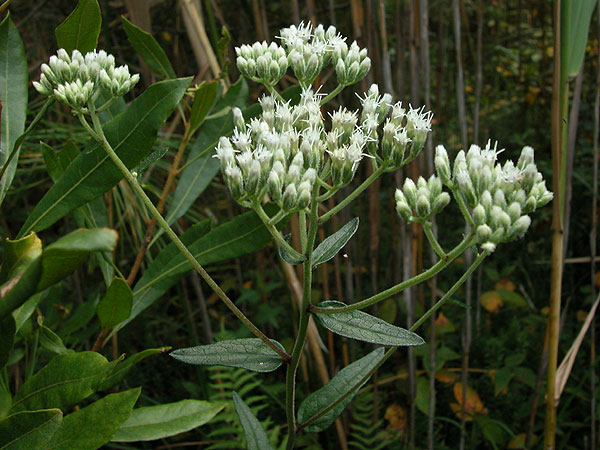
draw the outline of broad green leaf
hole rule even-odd
[[[359,218],[357,217],[345,224],[345,225],[332,235],[324,239],[315,249],[312,255],[312,266],[314,267],[331,259],[342,249],[358,229],[359,223]]]
[[[22,238],[14,240],[7,239],[3,240],[3,252],[2,265],[0,273],[0,282],[4,283],[8,281],[14,283],[14,279],[21,276],[32,262],[42,254],[42,242],[34,232]],[[5,295],[0,290],[0,297]]]
[[[193,429],[205,424],[209,421],[224,408],[225,404],[196,400],[183,400],[178,402],[134,409],[129,417],[121,426],[112,438],[112,442],[130,442],[154,440],[176,435]]]
[[[43,318],[39,315],[37,320],[40,330],[40,345],[47,350],[53,353],[58,354],[64,354],[68,352],[68,350],[65,346],[60,337],[50,329],[43,324]]]
[[[189,78],[158,82],[151,86],[132,102],[126,110],[104,125],[104,132],[110,144],[126,166],[130,169],[138,165],[152,149],[158,131],[179,102],[190,82]],[[31,230],[41,231],[51,225],[74,209],[98,197],[118,183],[123,178],[120,171],[109,158],[105,151],[97,144],[91,144],[89,148],[80,154],[69,166],[62,177],[39,202],[21,229],[20,236],[27,234]]]
[[[597,3],[597,0],[566,0],[561,3],[561,74],[562,82],[566,82],[570,78],[575,77],[581,68],[588,38],[589,27],[593,11]]]
[[[63,175],[68,166],[75,160],[81,152],[71,140],[67,140],[60,151],[56,152],[53,148],[42,142],[41,147],[43,158],[50,176],[55,184]],[[72,211],[72,213],[77,225],[82,228],[97,228],[108,227],[108,216],[105,203],[101,196]],[[102,254],[93,255],[103,274],[106,285],[109,285],[113,277],[114,270],[108,262],[113,260],[113,252],[105,252]]]
[[[4,386],[0,386],[0,420],[4,419],[8,414],[12,405],[12,397],[10,393],[9,393]]]
[[[169,224],[171,224],[184,215],[191,206],[210,183],[219,170],[220,165],[219,160],[213,157],[213,151],[205,153],[200,157],[194,160],[194,162],[185,168],[178,182],[166,219]],[[202,150],[195,144],[190,153],[190,159],[195,158]]]
[[[247,338],[221,341],[213,344],[186,348],[175,350],[169,355],[178,360],[189,364],[202,365],[218,365],[248,369],[257,372],[270,372],[276,370],[283,362],[280,356],[270,347],[260,339],[256,338]],[[272,340],[277,346],[284,350],[283,346],[276,341]]]
[[[8,315],[0,319],[0,370],[2,370],[6,364],[13,347],[16,330],[16,326],[15,321],[12,315]]]
[[[384,352],[383,348],[378,348],[367,355],[342,369],[324,386],[316,391],[308,395],[299,407],[298,414],[298,422],[301,424],[321,412],[334,402],[338,402],[334,407],[313,422],[304,429],[308,432],[319,432],[328,428],[343,411],[350,402],[358,390],[368,380],[366,380],[359,386],[355,386],[358,382],[377,366],[384,356]]]
[[[29,411],[13,414],[0,421],[0,450],[47,450],[46,446],[61,424],[62,416],[62,412],[58,409],[48,409],[37,411]]]
[[[306,260],[306,256],[301,259],[289,253],[286,249],[281,246],[278,246],[278,252],[281,259],[287,263],[291,265],[297,265],[302,263]],[[291,234],[287,234],[284,238],[289,244],[291,235]]]
[[[162,48],[152,35],[133,24],[123,16],[121,16],[125,32],[130,43],[138,55],[150,68],[153,71],[160,76],[172,79],[177,78],[167,56]]]
[[[94,393],[99,382],[105,377],[109,364],[105,357],[98,353],[86,351],[87,352],[69,353],[55,356],[50,362],[24,383],[14,397],[11,412],[40,409],[54,407],[64,410],[68,410],[81,401]]]
[[[58,430],[54,435],[45,450],[95,450],[101,448],[105,443],[109,442],[122,423],[128,419],[141,391],[141,387],[122,392],[108,395],[84,408],[65,416]]]
[[[97,391],[104,391],[109,389],[121,382],[130,371],[135,364],[148,357],[156,354],[168,352],[172,347],[160,347],[162,348],[148,349],[141,352],[134,354],[123,361],[116,364],[97,387]]]
[[[247,447],[248,450],[273,450],[266,433],[258,420],[249,408],[235,391],[233,393],[233,398],[235,409],[243,429]]]
[[[26,113],[28,97],[28,70],[23,43],[15,26],[8,15],[0,24],[0,101],[2,106],[0,124],[0,170],[5,166],[18,138],[22,135],[25,127]],[[18,153],[16,153],[0,180],[0,204],[1,204],[14,177],[18,161]]]
[[[76,8],[55,30],[58,47],[63,48],[70,54],[75,48],[84,54],[92,51],[96,48],[101,28],[102,18],[101,12],[97,0],[79,0]]]
[[[358,310],[348,312],[344,312],[335,314],[316,314],[318,320],[325,328],[339,335],[371,343],[392,346],[414,346],[424,344],[424,340],[416,334],[405,329],[390,324],[381,319]],[[319,304],[320,307],[329,308],[337,308],[346,306],[344,303],[336,301],[326,301]]]
[[[494,373],[494,395],[497,396],[509,383],[514,373],[512,369],[513,368],[506,367],[498,369]]]
[[[194,98],[189,119],[190,133],[193,133],[202,123],[214,104],[218,91],[219,86],[218,81],[213,81],[203,85],[194,92]]]
[[[207,265],[234,258],[256,251],[266,246],[272,238],[259,217],[253,212],[248,212],[216,227],[206,234],[194,239],[190,236],[185,243],[190,251],[201,265]],[[179,252],[174,245],[170,244],[160,253],[158,257],[149,267],[133,289],[134,297],[132,312],[130,318],[118,327],[121,327],[138,315],[160,297],[184,274],[191,269],[190,265]],[[267,214],[272,214],[277,209],[275,205],[266,205]]]
[[[121,278],[115,278],[97,307],[97,313],[103,329],[108,329],[117,325],[129,317],[131,310],[133,297],[131,289],[125,280]]]

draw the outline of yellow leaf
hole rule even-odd
[[[491,313],[497,313],[503,305],[503,301],[500,294],[496,291],[487,291],[482,294],[480,300],[481,303],[484,308]]]
[[[496,290],[501,289],[510,291],[514,291],[516,287],[515,287],[514,283],[507,278],[502,278],[496,283],[495,288]]]
[[[451,372],[447,370],[440,370],[435,373],[435,378],[439,381],[443,383],[453,383],[458,378],[458,374],[454,372]]]
[[[390,404],[386,409],[384,417],[389,422],[389,426],[393,428],[402,432],[406,431],[407,421],[407,413],[405,409],[401,406],[397,404]]]
[[[472,416],[476,414],[487,414],[487,410],[484,406],[477,392],[471,387],[467,386],[466,397],[466,402],[464,406],[464,410],[466,415],[465,420],[468,420],[468,416]],[[461,407],[463,400],[463,384],[459,382],[456,382],[453,389],[455,398],[458,403],[458,410],[456,410],[450,405],[453,410],[458,417],[461,418]]]

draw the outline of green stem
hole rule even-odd
[[[113,103],[118,97],[112,97],[112,98],[105,102],[103,105],[96,109],[96,114],[97,114],[105,110],[110,107]]]
[[[461,193],[460,193],[457,188],[456,190],[452,190],[454,197],[456,200],[465,219],[470,227],[473,228],[474,226],[474,222],[472,217],[467,206]]]
[[[445,252],[434,235],[432,231],[432,223],[428,221],[422,224],[424,232],[429,242],[433,249],[440,259],[444,260],[448,257]]]
[[[265,85],[273,97],[274,97],[278,100],[285,103],[285,99],[279,94],[273,86],[265,84]]]
[[[314,200],[311,205],[310,222],[306,245],[306,260],[303,264],[303,291],[298,330],[291,357],[286,373],[286,412],[288,431],[287,450],[292,450],[296,436],[295,393],[295,378],[300,358],[306,339],[307,331],[310,315],[309,308],[311,304],[312,264],[312,253],[316,236],[318,224],[318,202]],[[313,199],[317,197],[319,188],[316,184],[313,191]]]
[[[337,213],[355,199],[359,195],[379,176],[384,172],[386,166],[384,164],[378,168],[354,190],[354,191],[338,204],[326,213],[319,217],[319,224],[322,224],[328,221],[331,217]]]
[[[242,313],[233,302],[220,287],[210,276],[172,229],[151,201],[130,171],[121,160],[112,147],[104,135],[101,124],[95,112],[91,110],[91,116],[95,132],[97,135],[101,144],[113,162],[119,169],[147,208],[156,219],[159,225],[169,237],[185,258],[240,321],[257,337],[262,340],[286,361],[291,357],[276,345]]]
[[[271,222],[270,224],[271,220],[262,207],[259,202],[255,202],[252,206],[255,211],[264,223],[267,229],[280,246],[286,250],[290,255],[302,261],[306,260],[305,256],[294,249],[284,238],[280,233],[278,229]]]
[[[481,263],[489,253],[485,251],[479,254],[475,260],[466,272],[462,276],[444,295],[441,299],[437,302],[412,325],[409,331],[414,332],[421,325],[436,311],[443,306],[458,289],[469,277],[472,273]]]
[[[10,154],[6,162],[0,171],[0,181],[8,168],[11,162],[14,157],[18,152],[22,143],[27,135],[28,135],[41,119],[50,105],[54,101],[50,98],[43,104],[42,108],[34,118],[22,135],[18,137]]]
[[[466,250],[473,242],[474,231],[471,231],[454,249],[447,254],[445,259],[441,259],[427,270],[416,276],[400,283],[390,288],[364,300],[344,307],[336,308],[324,308],[311,306],[311,312],[323,314],[333,314],[363,309],[419,283],[423,282],[432,277],[449,265],[452,261]]]
[[[337,84],[339,85],[329,94],[320,101],[320,105],[322,106],[328,102],[344,89],[345,86],[341,84]]]
[[[307,249],[307,240],[306,217],[306,213],[303,209],[302,211],[299,211],[299,229],[300,235],[301,249],[302,253],[306,253]]]
[[[366,374],[362,377],[351,387],[343,394],[325,408],[305,421],[296,428],[296,433],[313,423],[326,414],[353,392],[366,382],[373,374],[399,347],[393,347],[388,349],[379,363]],[[441,299],[416,322],[412,326],[409,331],[414,332],[438,309],[446,302],[467,279],[488,254],[487,252],[482,252],[463,275]]]

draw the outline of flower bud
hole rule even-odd
[[[488,253],[492,253],[495,251],[496,247],[497,246],[493,243],[488,241],[481,244],[481,249]]]
[[[450,196],[447,192],[443,192],[437,196],[433,204],[432,211],[433,209],[433,214],[438,214],[449,204],[450,200]]]
[[[235,108],[232,108],[232,112],[234,125],[236,128],[242,132],[246,131],[246,126],[241,109],[237,107],[233,107]]]
[[[298,207],[302,209],[308,207],[310,203],[311,199],[311,186],[308,181],[304,181],[299,184],[298,193]]]
[[[473,209],[473,215],[474,223],[477,225],[482,225],[486,223],[486,211],[483,205],[479,204]]]
[[[473,185],[469,176],[466,171],[462,171],[457,174],[457,180],[459,189],[466,201],[469,206],[473,207],[476,203],[476,197]]]
[[[287,186],[283,195],[283,210],[290,211],[296,208],[297,202],[297,191],[295,185],[292,183]]]
[[[409,178],[407,178],[404,183],[403,187],[403,191],[408,201],[409,205],[416,208],[417,198],[417,189],[414,182]]]
[[[521,216],[513,225],[513,229],[518,238],[524,235],[527,231],[531,223],[531,220],[529,216],[525,215],[526,216]]]
[[[229,188],[232,195],[236,200],[240,199],[242,195],[244,190],[242,173],[239,167],[235,166],[228,166],[224,172],[227,183]]]
[[[520,218],[521,214],[521,205],[517,202],[512,202],[508,208],[508,215],[509,215],[512,222],[516,221]]]
[[[518,161],[517,166],[520,170],[522,170],[530,164],[534,164],[534,150],[533,148],[529,146],[525,146],[522,150]]]
[[[436,170],[438,175],[443,183],[448,187],[452,187],[449,158],[448,157],[447,152],[443,145],[438,145],[436,148],[435,158],[434,161]]]
[[[492,234],[492,230],[491,229],[488,225],[484,224],[483,225],[479,225],[476,230],[476,234],[477,236],[478,242],[483,243],[487,241],[488,241]]]
[[[431,212],[431,206],[428,198],[424,195],[419,195],[417,201],[416,208],[418,215],[422,218],[427,218],[430,216]]]
[[[268,192],[271,197],[273,201],[277,202],[281,199],[282,193],[281,194],[282,184],[281,179],[277,173],[273,169],[269,174],[267,182],[268,188]]]

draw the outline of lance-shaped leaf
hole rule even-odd
[[[570,78],[575,77],[580,70],[583,60],[588,39],[588,35],[591,18],[597,2],[596,0],[582,0],[572,1],[562,1],[561,6],[561,76],[562,82],[566,82]]]
[[[244,402],[236,392],[233,392],[234,407],[241,423],[246,441],[247,450],[273,450],[267,435],[262,426],[250,409]]]
[[[122,423],[128,419],[141,392],[141,387],[122,392],[108,395],[84,408],[76,411],[65,416],[59,428],[44,450],[94,450],[100,448],[105,444],[109,442]]]
[[[306,257],[300,258],[296,257],[288,252],[284,247],[278,246],[279,257],[280,256],[282,260],[291,265],[297,265],[303,263],[306,259]],[[284,238],[289,244],[291,234],[287,234]]]
[[[194,98],[189,119],[190,133],[193,133],[202,123],[214,104],[218,93],[219,86],[218,81],[213,81],[200,86],[194,93]]]
[[[132,411],[131,415],[120,427],[112,438],[112,442],[131,442],[156,440],[185,432],[205,424],[209,421],[224,408],[225,404],[196,400],[183,400],[173,403],[139,408]]]
[[[198,233],[194,236],[188,231],[181,237],[185,244],[200,264],[207,265],[234,258],[256,251],[266,246],[272,239],[260,218],[253,211],[241,215],[216,227],[205,234]],[[190,270],[191,266],[180,253],[174,245],[170,243],[144,273],[143,277],[136,284],[133,289],[134,297],[132,312],[129,318],[117,328],[121,328],[153,303],[185,273]],[[269,203],[265,208],[267,214],[273,214],[278,207]]]
[[[339,335],[354,339],[372,343],[390,346],[414,346],[424,344],[424,340],[416,334],[405,329],[392,325],[385,321],[379,318],[357,310],[333,314],[316,314],[319,321],[325,328]],[[344,303],[336,301],[326,301],[319,304],[320,307],[327,308],[337,308],[347,306]]]
[[[315,249],[312,255],[312,266],[314,267],[331,259],[342,249],[358,229],[359,223],[359,218],[357,217],[345,224],[345,225],[332,235],[324,239]]]
[[[7,239],[3,241],[3,253],[2,264],[0,272],[0,282],[5,283],[7,281],[14,284],[14,280],[22,275],[33,261],[41,255],[42,251],[42,243],[35,233],[32,233],[27,236],[14,240]],[[5,295],[0,289],[0,298]]]
[[[62,419],[62,412],[58,409],[47,409],[49,410],[29,411],[13,414],[0,421],[0,450],[46,450],[48,443],[59,427]]]
[[[318,418],[310,423],[305,429],[309,432],[319,432],[324,430],[332,424],[350,402],[358,390],[368,380],[366,380],[359,386],[355,386],[359,381],[373,370],[384,357],[384,352],[383,348],[378,348],[367,355],[342,369],[324,386],[316,391],[307,396],[300,406],[298,412],[298,421],[301,425],[314,416],[319,414],[332,404],[336,402],[336,405]]]
[[[24,383],[14,397],[11,412],[49,408],[54,407],[64,410],[68,410],[81,401],[94,393],[98,384],[105,376],[110,367],[105,357],[95,352],[79,352],[77,353],[68,353],[56,356],[46,365]]]
[[[190,78],[161,81],[151,86],[132,102],[126,110],[103,126],[106,138],[125,165],[130,169],[138,165],[152,149],[158,131],[179,102],[190,82]],[[90,148],[81,153],[69,166],[62,177],[39,202],[21,229],[20,236],[27,234],[31,230],[40,231],[51,225],[74,209],[94,199],[110,189],[123,178],[122,174],[99,144],[91,144]]]
[[[59,354],[64,354],[68,352],[68,350],[65,346],[61,338],[49,328],[42,324],[44,320],[42,316],[38,316],[37,320],[40,331],[40,345],[44,348],[52,353]]]
[[[256,338],[247,338],[222,341],[214,344],[185,348],[176,350],[170,353],[171,356],[180,361],[197,365],[219,365],[246,369],[258,372],[270,372],[276,370],[283,362],[280,356],[270,347],[260,339]],[[283,346],[275,340],[270,340],[283,350]]]
[[[97,387],[97,391],[104,391],[110,389],[122,381],[125,377],[137,363],[150,356],[161,353],[165,353],[171,349],[171,347],[160,347],[162,348],[147,349],[132,355],[123,361],[119,360],[117,364],[113,366],[111,370]]]
[[[63,48],[70,54],[75,48],[84,54],[93,51],[96,47],[101,28],[102,16],[97,0],[79,0],[77,6],[64,22],[57,27],[55,31],[58,47]]]
[[[133,295],[131,289],[125,280],[121,278],[115,278],[97,307],[97,313],[103,329],[108,329],[117,325],[129,317],[131,310]]]
[[[140,58],[158,75],[167,78],[176,78],[175,73],[165,52],[152,35],[133,24],[122,15],[121,18],[128,40]]]
[[[2,105],[0,125],[0,169],[6,165],[17,140],[24,130],[25,125],[28,93],[28,78],[27,63],[23,43],[15,26],[8,15],[0,24],[0,101]],[[0,204],[1,204],[14,177],[18,160],[18,149],[0,180]]]

